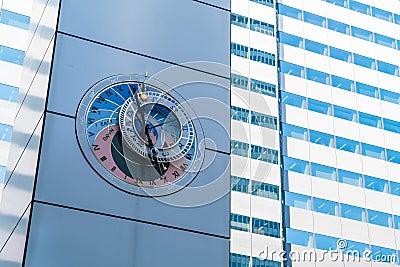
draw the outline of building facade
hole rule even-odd
[[[399,263],[400,236],[399,215],[400,123],[398,118],[400,99],[399,74],[400,40],[400,3],[396,1],[309,0],[301,1],[280,0],[276,2],[265,0],[239,1],[232,1],[232,70],[237,69],[241,76],[232,74],[232,93],[240,96],[269,91],[269,107],[264,111],[252,102],[247,106],[235,107],[235,97],[232,97],[232,200],[231,229],[232,235],[231,266],[280,266],[280,262],[286,266],[392,266]],[[270,173],[258,175],[240,170],[246,159],[269,160],[257,154],[255,145],[272,150],[279,158],[273,161]],[[277,144],[260,144],[253,133],[258,128],[277,129]],[[272,116],[277,125],[267,123],[260,125],[256,111],[267,117]],[[235,127],[249,129],[241,136],[236,135]],[[324,254],[329,251],[350,257],[343,258]],[[286,252],[273,259],[271,252],[278,250]],[[255,86],[258,80],[269,84],[265,86]],[[276,92],[269,90],[263,88],[276,88]]]

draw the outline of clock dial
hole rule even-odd
[[[181,189],[193,180],[202,161],[203,151],[199,146],[201,127],[193,122],[187,111],[188,106],[183,105],[184,99],[172,91],[166,92],[160,88],[134,79],[130,76],[119,76],[106,79],[92,87],[83,98],[77,112],[76,130],[79,144],[86,158],[93,168],[105,179],[112,184],[125,191],[140,195],[158,196],[172,193]]]

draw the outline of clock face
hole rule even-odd
[[[124,191],[143,196],[159,196],[171,194],[187,186],[195,177],[202,164],[204,150],[201,145],[203,138],[201,124],[192,120],[194,114],[184,99],[176,92],[167,88],[166,90],[147,83],[137,76],[121,75],[108,78],[94,85],[83,97],[77,111],[76,131],[79,144],[85,157],[93,168],[108,182]]]

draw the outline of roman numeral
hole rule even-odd
[[[101,149],[100,148],[99,145],[95,144],[93,144],[92,148],[93,146],[93,150],[97,151]]]
[[[181,175],[177,172],[179,171],[175,171],[172,173],[174,176],[174,178],[176,178],[180,176]]]
[[[150,181],[150,185],[156,185],[155,181]]]
[[[116,166],[113,166],[111,169],[112,173],[113,172],[116,170]]]
[[[99,159],[103,162],[104,162],[104,161],[108,159],[106,158],[108,157],[104,156]]]

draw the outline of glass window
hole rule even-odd
[[[348,0],[326,0],[327,3],[329,3],[337,5],[342,7],[346,7],[348,6],[347,1]]]
[[[373,42],[373,33],[371,32],[357,27],[351,26],[352,36],[365,40]]]
[[[379,91],[377,87],[372,86],[358,82],[356,82],[356,92],[360,94],[375,98],[379,98]]]
[[[247,58],[248,56],[248,47],[239,44],[233,43],[231,43],[231,54],[233,54],[240,57]]]
[[[242,27],[247,28],[248,20],[248,18],[244,16],[233,13],[231,13],[231,24]]]
[[[280,236],[280,224],[276,222],[269,221],[261,219],[253,218],[252,221],[252,233],[268,236],[279,238]]]
[[[262,94],[275,97],[276,95],[276,87],[275,85],[260,81],[253,79],[251,79],[251,88],[250,86],[251,91]]]
[[[3,124],[0,123],[0,140],[4,141],[11,142],[12,132],[12,126]],[[2,177],[0,174],[0,182]]]
[[[352,62],[352,53],[344,50],[339,49],[334,47],[330,47],[330,57],[343,61],[348,62]]]
[[[237,155],[241,156],[248,157],[249,148],[249,144],[240,142],[239,141],[231,140],[231,153]]]
[[[251,145],[251,157],[254,159],[258,160],[272,163],[277,164],[278,162],[278,152],[275,150],[258,146],[254,145]]]
[[[349,5],[350,9],[358,12],[361,13],[369,15],[371,14],[370,10],[370,6],[365,4],[360,3],[352,0],[349,0]]]
[[[311,163],[312,176],[330,180],[336,180],[336,169],[332,167],[327,166],[314,163]]]
[[[400,164],[400,152],[387,149],[387,157],[389,162],[391,162],[395,163]]]
[[[305,11],[303,12],[304,16],[304,21],[308,23],[309,23],[322,27],[326,27],[326,18],[321,16],[316,15]]]
[[[23,51],[8,47],[4,46],[0,46],[0,60],[15,64],[19,65],[23,65],[24,58],[25,56],[25,52]]]
[[[400,133],[400,122],[395,121],[387,119],[383,119],[384,123],[384,128],[385,130],[390,131],[396,133]]]
[[[376,64],[375,59],[374,59],[360,55],[356,54],[352,54],[354,55],[354,64],[371,69],[376,69]]]
[[[282,123],[282,130],[283,136],[295,138],[301,140],[308,141],[308,132],[306,128],[304,128],[288,124],[284,123]]]
[[[390,37],[385,36],[380,34],[374,33],[374,35],[375,43],[386,46],[392,48],[396,49],[396,40]]]
[[[231,174],[231,189],[234,191],[245,193],[248,193],[249,185],[249,180],[241,177],[233,176]]]
[[[305,108],[306,106],[306,98],[302,96],[297,95],[285,92],[282,92],[281,94],[282,100],[281,100],[283,104],[289,105],[301,108]]]
[[[350,34],[350,26],[347,24],[342,23],[335,20],[330,19],[326,19],[328,20],[328,29],[345,34]]]
[[[306,70],[306,75],[308,80],[314,81],[320,83],[329,85],[330,83],[329,74],[319,71],[308,68]]]
[[[302,20],[302,11],[298,9],[281,4],[278,4],[278,11],[280,15],[282,15],[290,17],[295,19]]]
[[[277,130],[277,118],[272,116],[252,111],[251,112],[251,123],[255,125],[257,125],[271,129]]]
[[[378,225],[392,228],[393,227],[392,216],[393,215],[389,214],[372,210],[368,210],[368,223],[374,224]]]
[[[280,43],[285,44],[296,47],[301,48],[303,48],[303,38],[297,36],[282,32],[279,32],[279,39]]]
[[[283,61],[280,61],[280,71],[283,73],[296,76],[299,77],[304,78],[304,67],[291,63]]]
[[[400,24],[400,15],[398,14],[394,14],[394,21],[396,24]]]
[[[396,216],[395,214],[394,219],[394,228],[399,229],[400,231],[400,216]]]
[[[349,80],[344,78],[332,75],[331,77],[332,81],[332,86],[335,87],[345,90],[350,91],[354,91],[354,82],[353,80]]]
[[[371,245],[371,251],[372,253],[371,258],[378,262],[382,262],[393,263],[397,262],[396,255],[396,251],[392,249],[381,247]]]
[[[323,55],[327,55],[328,49],[327,45],[326,45],[316,42],[309,40],[306,39],[305,42],[305,48],[308,52],[309,51]]]
[[[26,30],[28,30],[29,29],[30,19],[29,17],[3,9],[2,11],[1,9],[0,23],[6,24],[11,26],[20,28]]]
[[[365,156],[371,157],[379,159],[384,160],[386,159],[385,154],[385,149],[377,146],[375,146],[368,144],[362,143],[362,154]]]
[[[268,198],[276,200],[279,200],[279,187],[275,185],[268,184],[252,180],[251,185],[252,195]]]
[[[386,74],[394,75],[398,76],[399,75],[399,71],[398,66],[384,62],[380,61],[377,61],[378,70],[381,72],[388,73]]]
[[[18,98],[18,91],[19,91],[17,87],[12,86],[0,83],[0,99],[13,102],[17,102]]]
[[[258,49],[250,48],[250,59],[254,61],[259,62],[273,66],[275,66],[275,56],[274,54],[259,50]]]
[[[233,106],[231,106],[231,119],[240,121],[248,123],[249,121],[249,110]]]
[[[326,214],[335,216],[339,216],[339,204],[336,202],[331,201],[314,197],[313,199],[314,209],[315,212],[318,212]]]
[[[385,180],[369,176],[364,176],[364,178],[365,188],[376,191],[388,193],[389,191],[389,185],[387,180]]]
[[[284,160],[284,170],[291,171],[299,173],[308,175],[310,172],[310,166],[309,162],[293,158],[287,157],[285,156],[283,162]]]
[[[366,113],[360,112],[359,113],[359,122],[362,124],[369,126],[380,128],[382,128],[382,122],[380,117],[374,116]]]
[[[250,1],[265,5],[271,7],[275,6],[274,5],[274,1],[272,0],[252,0]]]
[[[359,154],[360,152],[360,143],[357,141],[355,141],[348,139],[340,137],[336,137],[336,148],[342,150],[350,152]]]
[[[294,229],[290,228],[286,228],[286,239],[287,243],[292,244],[294,244],[307,247],[314,247],[313,235],[312,233]]]
[[[334,139],[333,135],[328,134],[312,130],[310,130],[310,142],[317,144],[324,145],[324,146],[333,147],[334,145]]]
[[[337,244],[338,238],[332,237],[319,234],[315,234],[315,238],[316,248],[322,250],[326,250],[333,251],[337,248]]]
[[[230,256],[230,267],[248,267],[250,263],[250,256],[241,255],[239,254],[231,253]]]
[[[237,230],[249,232],[250,230],[250,218],[247,216],[236,214],[231,213],[230,220],[231,227],[229,228]]]
[[[377,17],[377,18],[391,22],[393,22],[393,17],[392,13],[381,9],[375,8],[377,7],[372,7],[372,16]]]
[[[239,88],[246,89],[248,88],[248,78],[243,76],[231,73],[231,85],[232,85]]]
[[[362,175],[357,173],[355,173],[343,170],[338,170],[338,181],[347,184],[361,187],[363,186],[362,179]]]
[[[335,117],[351,121],[355,122],[359,122],[358,121],[357,111],[353,110],[338,106],[334,106],[334,117]]]
[[[400,94],[398,93],[397,93],[382,89],[380,89],[380,96],[382,100],[390,102],[396,104],[400,104]],[[378,64],[379,66],[379,61]],[[384,120],[385,122],[385,119]]]
[[[308,110],[324,114],[328,115],[332,115],[332,105],[327,103],[312,99],[308,99]]]
[[[340,204],[341,211],[341,215],[342,217],[354,220],[365,222],[366,220],[366,210],[363,208],[358,207],[345,204]]]
[[[252,267],[281,267],[281,262],[269,260],[267,258],[266,260],[258,258],[259,257],[253,257],[252,260]],[[246,265],[245,267],[247,267]]]
[[[309,196],[296,193],[290,192],[285,191],[285,205],[288,206],[299,208],[307,210],[311,210],[311,197]]]
[[[391,194],[395,195],[400,196],[400,183],[395,182],[391,181],[390,182],[390,190]]]
[[[274,36],[275,34],[274,29],[274,25],[273,25],[263,22],[254,19],[250,19],[250,29],[256,31],[270,36]]]
[[[361,258],[362,256],[363,258],[363,254],[365,250],[369,249],[369,245],[364,243],[357,242],[349,240],[347,240],[347,246],[344,250],[344,253],[349,255],[353,255],[354,251],[357,251]]]

